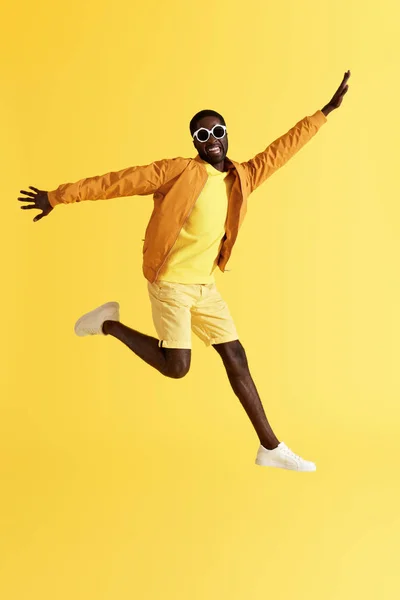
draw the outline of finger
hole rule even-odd
[[[339,87],[339,89],[343,88],[344,84],[345,86],[350,76],[350,71],[347,71],[344,75],[343,79]]]
[[[36,194],[33,193],[33,192],[22,190],[20,190],[20,193],[22,193],[34,198],[35,196],[36,198]]]
[[[24,198],[18,197],[18,200],[21,202],[35,202],[35,199],[31,198]]]
[[[39,208],[35,206],[37,205],[28,205],[26,206],[21,206],[20,208],[24,210],[33,209],[37,209]]]
[[[45,216],[43,212],[42,214],[36,216],[33,220],[33,222],[36,222]]]
[[[342,81],[340,85],[340,87],[342,87],[346,85],[348,80],[349,76],[345,75],[345,76]]]
[[[40,191],[40,190],[32,186],[30,186],[28,187],[32,189],[36,192],[39,193]]]

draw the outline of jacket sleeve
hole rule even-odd
[[[167,179],[167,173],[170,162],[170,159],[163,159],[144,166],[134,166],[118,171],[108,173],[104,175],[82,179],[74,183],[66,183],[61,185],[55,190],[48,192],[49,201],[52,207],[61,204],[67,204],[89,200],[109,199],[127,196],[152,194],[157,191]]]
[[[266,149],[247,162],[241,164],[246,169],[251,193],[276,171],[285,164],[314,136],[327,119],[323,112],[319,110],[311,116],[307,116],[298,122],[293,128],[270,144]]]

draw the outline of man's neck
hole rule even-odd
[[[225,160],[219,163],[215,164],[208,163],[212,166],[217,170],[221,172],[222,172],[226,171],[225,164]]]
[[[213,164],[210,162],[203,159],[200,159],[207,163],[211,165],[212,167],[221,172],[225,172],[229,170],[230,162],[230,161],[226,156],[224,160],[225,161],[218,162],[220,163]]]

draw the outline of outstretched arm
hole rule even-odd
[[[241,164],[247,172],[250,190],[252,192],[274,173],[285,164],[317,133],[320,128],[327,120],[327,115],[333,110],[339,107],[348,88],[347,81],[350,76],[350,71],[347,71],[338,89],[335,93],[330,102],[326,104],[322,110],[319,110],[311,116],[305,117],[286,133],[277,139],[263,151],[250,160]]]
[[[171,161],[167,158],[144,166],[136,166],[98,176],[82,179],[74,183],[63,184],[53,191],[48,192],[29,186],[33,191],[20,190],[29,197],[25,198],[18,198],[19,201],[32,203],[20,208],[24,209],[38,209],[44,211],[34,218],[35,222],[50,213],[57,204],[67,204],[89,200],[108,199],[126,196],[143,195],[151,194],[157,191],[167,179],[168,167]]]

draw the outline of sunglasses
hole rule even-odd
[[[200,142],[204,143],[209,139],[212,134],[215,139],[222,139],[226,134],[226,126],[220,125],[216,125],[210,130],[203,127],[195,131],[193,135],[193,139],[196,138]]]

